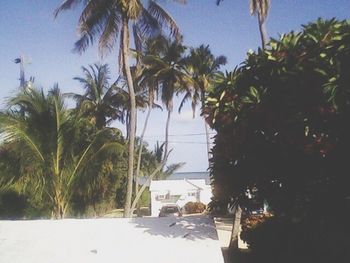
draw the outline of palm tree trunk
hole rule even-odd
[[[126,194],[124,210],[124,217],[130,217],[131,215],[130,210],[131,206],[132,192],[133,176],[134,156],[135,131],[136,123],[136,104],[135,95],[132,77],[129,64],[129,33],[128,20],[125,16],[123,19],[123,32],[121,41],[122,41],[123,62],[124,66],[124,72],[126,76],[127,80],[128,89],[130,100],[130,118],[129,143],[128,154],[129,152],[128,161],[127,186],[127,190]]]
[[[131,112],[127,111],[126,116],[126,122],[125,120],[126,128],[126,140],[129,140],[130,128],[130,113]]]
[[[205,130],[206,136],[207,154],[208,160],[208,164],[209,164],[211,156],[210,151],[210,144],[209,129],[208,124],[205,119],[206,118],[202,118],[204,119]]]
[[[170,121],[171,115],[171,110],[168,110],[168,114],[166,124],[165,136],[164,155],[163,159],[165,159],[168,154],[168,150],[169,132]]]
[[[143,140],[148,123],[149,118],[152,110],[152,106],[150,103],[148,110],[145,121],[144,125],[140,138],[140,147],[138,155],[137,167],[136,171],[135,180],[135,198],[139,190],[139,184],[138,180],[141,166],[141,162],[143,146]],[[138,207],[138,216],[139,214],[139,205]]]
[[[267,33],[265,23],[265,19],[263,19],[259,11],[258,13],[258,18],[259,30],[261,38],[262,44],[262,48],[264,49],[267,42]]]
[[[209,129],[208,122],[207,124],[205,117],[207,116],[203,116],[203,117],[205,128],[206,139],[207,149],[208,165],[209,165],[210,160],[211,156],[210,151],[210,144]],[[202,111],[204,109],[205,105],[205,91],[204,93],[205,88],[203,86],[201,94],[202,107]]]
[[[238,203],[235,209],[233,225],[231,235],[230,241],[229,248],[231,252],[236,251],[238,248],[238,237],[241,224],[241,218],[242,210]]]

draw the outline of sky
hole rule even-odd
[[[76,29],[80,8],[62,13],[55,20],[53,14],[56,7],[60,4],[62,0],[0,0],[0,107],[4,108],[7,99],[18,91],[19,81],[19,66],[12,61],[21,55],[27,59],[26,76],[35,76],[36,86],[42,87],[47,90],[57,83],[63,92],[83,93],[82,89],[77,81],[72,79],[77,76],[81,76],[81,67],[96,63],[109,63],[112,81],[118,77],[117,58],[117,50],[112,51],[106,58],[101,59],[95,46],[90,47],[86,52],[81,55],[71,52],[77,37]],[[217,7],[214,0],[187,0],[187,5],[179,5],[170,0],[159,0],[160,4],[169,12],[176,21],[184,37],[184,45],[196,47],[202,44],[209,45],[214,55],[225,55],[229,61],[222,70],[231,70],[245,59],[248,50],[256,50],[261,44],[256,17],[249,16],[249,0],[225,0]],[[342,20],[350,17],[350,0],[271,0],[271,6],[266,24],[269,37],[278,38],[281,33],[300,30],[302,24],[306,24],[320,17],[327,19],[335,17]],[[179,170],[183,172],[205,171],[208,167],[205,139],[204,123],[197,112],[195,120],[188,104],[179,115],[177,109],[180,99],[176,99],[170,127],[170,146],[173,150],[167,164],[183,162],[187,163]],[[151,151],[157,141],[164,142],[164,135],[166,116],[166,112],[158,110],[152,113],[145,138]],[[141,111],[138,115],[137,135],[140,134],[145,116]],[[119,124],[114,124],[119,128],[124,131],[124,127]],[[215,132],[211,131],[211,137]]]

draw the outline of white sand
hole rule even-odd
[[[206,216],[192,216],[180,218],[146,218],[124,219],[77,219],[22,221],[0,221],[0,263],[62,263],[119,262],[126,263],[130,262],[151,263],[188,263],[204,263],[208,262],[223,263],[223,259],[213,220]]]

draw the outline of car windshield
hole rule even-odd
[[[174,213],[178,212],[178,208],[176,207],[163,207],[162,210],[162,212],[169,213]]]

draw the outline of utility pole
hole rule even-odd
[[[20,89],[25,90],[23,89],[30,88],[31,88],[33,83],[34,83],[34,77],[31,76],[29,79],[29,81],[26,80],[25,75],[25,64],[31,63],[27,61],[29,60],[27,58],[26,60],[22,54],[20,57],[15,59],[14,62],[15,63],[20,65],[20,79],[19,77],[20,83]]]
[[[24,89],[26,82],[25,78],[24,63],[24,59],[22,55],[20,57],[15,59],[14,61],[16,64],[20,64],[20,79],[19,77],[20,83],[20,88]]]

